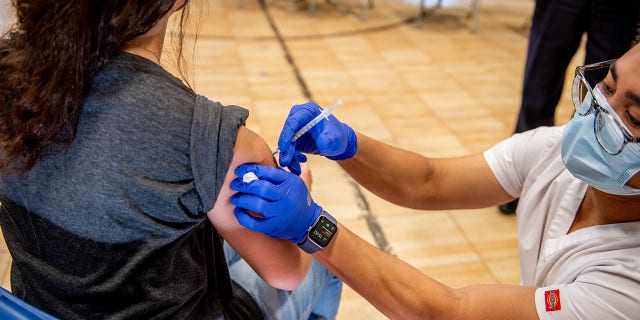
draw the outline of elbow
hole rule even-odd
[[[403,184],[402,188],[397,191],[397,197],[388,199],[387,200],[397,205],[412,209],[422,210],[426,210],[433,209],[437,202],[432,199],[436,199],[433,193],[427,186],[423,185],[419,185],[405,186]]]
[[[278,289],[291,291],[297,288],[302,282],[306,276],[307,272],[302,272],[302,270],[297,270],[295,271],[288,271],[281,272],[277,274],[266,276],[268,277],[261,277],[271,286]]]
[[[305,278],[309,272],[315,272],[311,268],[311,256],[307,255],[300,255],[296,262],[282,264],[277,268],[273,268],[269,274],[261,275],[261,278],[270,285],[275,288],[285,290],[295,290]]]
[[[266,282],[271,286],[278,289],[290,291],[296,289],[304,279],[304,276],[300,277],[281,277],[267,280]]]

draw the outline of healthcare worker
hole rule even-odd
[[[483,153],[458,158],[433,159],[384,144],[355,131],[332,116],[293,143],[291,139],[295,131],[320,112],[318,106],[312,103],[294,106],[284,125],[278,144],[281,151],[280,164],[298,173],[300,153],[318,154],[334,160],[359,183],[380,197],[402,206],[429,210],[494,206],[519,197],[518,230],[522,277],[522,285],[487,284],[454,289],[438,282],[406,263],[379,250],[343,226],[312,200],[302,181],[294,173],[248,163],[237,168],[232,188],[238,192],[231,199],[238,221],[247,228],[297,243],[388,317],[398,319],[637,319],[640,312],[640,156],[640,45],[636,45],[616,61],[607,61],[577,68],[572,92],[576,112],[565,126],[539,128],[512,136]],[[592,89],[585,80],[585,75],[599,69],[608,69],[607,77]],[[251,170],[260,180],[243,183],[241,177]],[[249,216],[247,210],[260,212],[264,217]]]

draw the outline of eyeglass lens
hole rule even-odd
[[[572,91],[572,98],[574,106],[579,115],[586,115],[590,110],[593,98],[587,85],[584,79],[580,74],[576,74],[573,84]]]
[[[596,131],[596,138],[605,151],[611,154],[616,154],[620,152],[625,142],[625,138],[621,129],[612,115],[601,110],[596,113],[595,125]]]
[[[592,88],[587,82],[584,74],[593,71],[601,71],[607,65],[598,65],[595,69],[583,68],[577,72],[572,85],[572,99],[577,113],[584,116],[591,112],[595,112],[595,129],[596,137],[599,143],[606,152],[610,154],[616,154],[620,152],[624,146],[626,139],[623,130],[622,124],[617,121],[615,112],[608,104],[608,102],[597,86]]]

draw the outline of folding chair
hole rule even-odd
[[[470,0],[470,8],[468,14],[468,18],[472,18],[472,32],[476,33],[479,28],[479,24],[480,4],[481,0]],[[426,0],[421,0],[420,2],[418,18],[418,22],[419,24],[426,14],[427,10],[426,3],[425,5]],[[442,0],[437,0],[437,2],[433,9],[434,10],[438,9],[442,7]]]
[[[38,309],[24,301],[18,298],[5,289],[0,286],[0,319],[5,320],[58,320],[58,319]]]

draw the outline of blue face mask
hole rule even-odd
[[[586,115],[575,114],[565,127],[563,134],[561,149],[562,160],[571,174],[595,188],[607,193],[621,195],[640,195],[640,189],[635,189],[626,185],[628,180],[640,171],[640,145],[631,142],[619,154],[610,155],[601,147],[596,138],[594,127],[595,112],[592,111]],[[583,103],[590,103],[592,98],[587,98]]]

